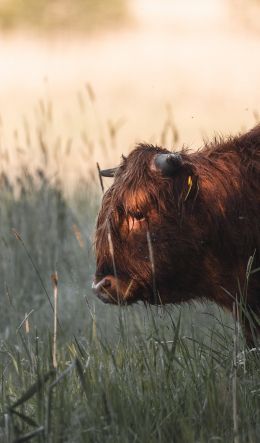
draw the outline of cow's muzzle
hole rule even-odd
[[[97,295],[99,299],[105,303],[119,304],[120,303],[118,294],[119,292],[118,285],[117,281],[115,277],[111,275],[108,275],[101,280],[96,283],[95,280],[92,284],[92,289],[96,296]]]

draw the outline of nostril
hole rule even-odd
[[[113,276],[107,276],[109,277],[105,277],[98,282],[97,283],[93,282],[92,287],[93,291],[96,293],[98,293],[102,291],[102,288],[109,288],[113,287]]]
[[[106,277],[106,279],[105,277],[102,281],[102,286],[105,287],[110,287],[112,286],[112,282],[111,279]]]

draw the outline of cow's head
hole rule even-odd
[[[194,208],[198,194],[198,180],[189,153],[173,153],[161,148],[142,144],[132,151],[127,158],[123,158],[119,167],[100,172],[104,176],[114,177],[114,182],[104,195],[101,209],[98,217],[95,242],[96,250],[96,272],[93,284],[93,290],[102,301],[116,304],[125,303],[129,304],[140,300],[155,304],[179,301],[187,297],[192,286],[196,281],[200,249],[201,226],[198,217],[194,215]],[[193,263],[193,272],[189,271],[191,262]]]

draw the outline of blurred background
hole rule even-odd
[[[228,134],[252,127],[258,119],[260,96],[260,2],[256,0],[143,0],[51,0],[40,1],[26,0],[0,0],[0,77],[1,151],[7,156],[13,175],[23,160],[32,167],[41,160],[37,150],[39,131],[47,146],[51,173],[59,174],[66,186],[71,189],[79,177],[86,177],[96,160],[106,167],[117,161],[119,154],[128,152],[139,141],[156,142],[177,150],[183,143],[195,149],[201,146],[205,137],[212,137],[215,133]],[[28,139],[32,144],[28,150]],[[62,168],[56,166],[62,162]]]

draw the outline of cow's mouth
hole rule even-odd
[[[116,280],[114,276],[107,276],[98,281],[95,279],[92,284],[92,289],[94,293],[102,302],[106,304],[119,305],[123,306],[126,305],[131,305],[138,302],[138,301],[142,301],[146,304],[153,304],[151,305],[161,304],[161,301],[155,300],[153,292],[144,287],[139,285],[137,281],[133,279],[127,282],[120,279]]]
[[[111,276],[109,276],[105,277],[96,283],[95,280],[92,284],[92,289],[95,294],[102,302],[106,303],[119,305],[128,303],[127,298],[121,293],[122,289],[119,284],[115,279],[115,278]]]
[[[126,282],[120,279],[117,279],[113,276],[107,276],[102,279],[98,281],[94,280],[92,284],[92,289],[95,295],[103,302],[108,304],[123,305],[128,305],[137,302],[140,298],[140,293],[138,298],[136,289],[134,284],[134,280],[130,280],[130,282]]]

